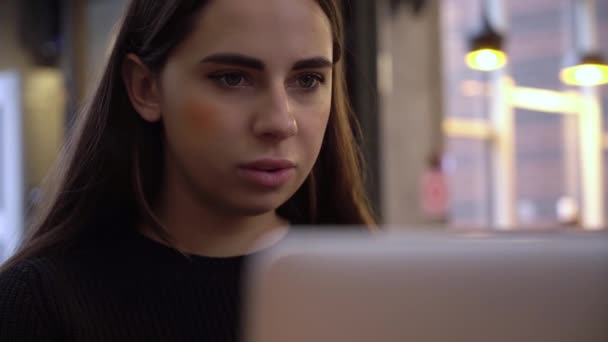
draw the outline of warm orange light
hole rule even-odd
[[[487,48],[480,49],[470,52],[466,56],[466,62],[469,67],[476,70],[486,71],[490,71],[500,69],[506,64],[507,58],[503,51]]]
[[[581,86],[594,86],[608,83],[608,65],[591,63],[586,63],[568,67],[561,70],[560,77],[563,82],[570,85]]]
[[[489,123],[483,120],[452,118],[445,118],[442,123],[442,130],[447,136],[454,137],[460,137],[476,139],[489,139],[493,137],[494,133],[492,128]]]
[[[509,103],[513,106],[518,108],[551,113],[572,114],[580,114],[583,110],[583,104],[577,92],[562,92],[545,89],[526,87],[514,87],[508,95]]]

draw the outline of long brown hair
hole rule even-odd
[[[202,0],[132,0],[123,18],[104,71],[89,104],[83,109],[63,150],[56,168],[49,179],[45,199],[38,209],[19,251],[5,266],[26,258],[69,246],[77,241],[77,237],[91,230],[102,229],[114,220],[127,220],[133,227],[138,220],[148,223],[159,237],[168,240],[168,235],[156,218],[150,206],[158,195],[162,177],[163,124],[143,121],[131,105],[121,74],[123,62],[127,53],[135,53],[153,72],[160,72],[173,50],[192,30],[196,16],[208,1]],[[343,50],[343,25],[338,0],[316,0],[331,21],[334,43],[334,76],[331,112],[319,157],[304,185],[285,203],[278,209],[278,213],[293,224],[343,224],[373,226],[374,220],[364,189],[362,177],[362,158],[353,136],[353,128],[357,128],[347,97],[342,56]]]

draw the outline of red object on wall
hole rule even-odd
[[[427,218],[444,220],[447,219],[448,213],[448,193],[447,182],[441,166],[441,158],[439,153],[435,153],[429,158],[428,167],[421,177],[420,192],[421,209],[423,213]]]
[[[441,170],[427,170],[422,178],[421,190],[422,208],[425,215],[435,218],[447,216],[448,206],[447,186],[445,178]]]

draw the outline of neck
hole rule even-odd
[[[289,223],[280,217],[273,211],[254,216],[236,215],[222,210],[216,206],[205,205],[186,187],[173,187],[164,190],[156,210],[175,247],[182,252],[189,254],[200,255],[212,257],[228,257],[249,254],[271,246],[277,242],[287,233]],[[145,235],[158,241],[149,227],[142,226],[140,230]]]

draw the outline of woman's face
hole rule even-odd
[[[166,171],[168,184],[181,184],[190,196],[206,205],[241,215],[258,215],[274,210],[292,196],[309,174],[319,154],[329,115],[332,97],[332,64],[333,44],[330,21],[315,0],[223,0],[210,2],[196,19],[194,30],[176,49],[170,57],[160,76],[161,115],[166,135]]]

